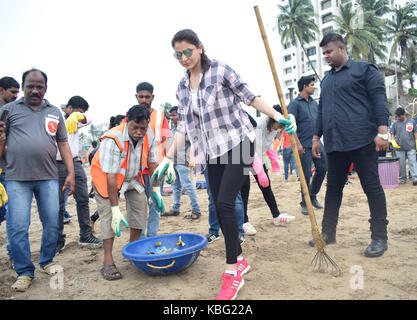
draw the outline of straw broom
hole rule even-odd
[[[305,199],[309,217],[311,224],[311,229],[313,238],[315,241],[315,247],[317,251],[311,263],[313,265],[313,269],[320,272],[326,271],[330,265],[332,268],[331,273],[337,276],[341,276],[341,270],[338,266],[328,255],[324,250],[325,244],[316,220],[306,181],[302,168],[300,158],[298,152],[295,138],[293,134],[289,134],[289,136],[297,168],[298,168],[302,191]],[[254,6],[255,13],[264,44],[277,91],[284,117],[288,119],[288,113],[287,109],[278,77],[267,38],[258,6]]]

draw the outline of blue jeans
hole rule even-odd
[[[58,180],[44,180],[42,181],[6,181],[6,188],[9,198],[8,206],[9,212],[7,219],[7,225],[14,262],[15,270],[18,276],[27,276],[34,277],[35,265],[32,263],[29,239],[29,230],[31,214],[31,205],[34,194],[37,202],[39,215],[43,228],[39,260],[39,264],[42,268],[52,262],[56,252],[57,243],[59,228],[59,193]]]
[[[397,155],[399,158],[399,180],[402,182],[406,182],[407,178],[406,165],[406,159],[408,159],[408,161],[410,173],[412,177],[412,181],[417,181],[417,164],[415,155],[417,150],[413,149],[412,150],[406,151],[396,151]]]
[[[172,185],[173,189],[173,201],[172,210],[179,212],[180,210],[180,202],[182,194],[182,187],[185,189],[190,199],[190,203],[192,208],[192,212],[196,213],[201,214],[201,210],[198,201],[197,195],[195,189],[192,184],[190,177],[190,167],[183,165],[174,165],[174,170],[176,175],[176,179]]]
[[[209,186],[208,172],[206,167],[204,174],[206,182],[207,190],[209,201],[209,234],[219,235],[220,227],[217,216],[214,202]],[[244,235],[243,225],[244,221],[244,208],[241,194],[240,191],[236,199],[235,206],[235,210],[238,218],[239,230],[240,234]]]
[[[141,239],[148,237],[156,236],[159,230],[160,220],[160,215],[156,208],[154,203],[152,202],[148,207],[148,217],[146,234],[145,235],[145,230],[142,230],[140,238]],[[152,195],[153,189],[152,184],[150,180],[150,176],[145,174],[143,177],[145,184],[145,192],[148,199],[153,196]]]
[[[285,179],[286,181],[288,178],[289,165],[290,161],[294,168],[296,172],[297,177],[299,176],[298,172],[294,157],[292,149],[292,147],[288,147],[284,149],[283,150],[284,169]]]

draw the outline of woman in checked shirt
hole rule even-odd
[[[165,173],[172,177],[172,160],[177,150],[184,142],[184,137],[187,133],[193,147],[196,173],[200,173],[208,166],[209,183],[215,203],[216,211],[221,229],[225,239],[226,255],[226,266],[225,271],[222,275],[223,283],[217,299],[222,300],[233,300],[244,283],[242,275],[251,269],[243,255],[239,240],[237,217],[234,208],[235,200],[253,161],[255,132],[248,118],[240,104],[242,102],[273,118],[285,127],[291,133],[296,131],[295,119],[291,114],[288,120],[251,92],[246,84],[237,73],[227,65],[215,60],[209,60],[205,53],[204,48],[197,35],[192,30],[186,29],[176,33],[172,40],[172,46],[175,50],[174,56],[185,69],[185,77],[180,81],[177,91],[179,122],[173,144],[156,170],[154,175],[160,180]]]

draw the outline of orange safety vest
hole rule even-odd
[[[149,127],[151,128],[153,135],[153,137],[155,137],[158,150],[158,162],[160,163],[165,156],[166,154],[163,144],[164,142],[162,139],[161,131],[162,132],[165,119],[165,115],[164,111],[155,109],[151,112],[150,117]],[[149,169],[146,163],[144,171],[143,169],[143,174],[149,174]]]
[[[122,123],[106,132],[100,139],[101,141],[107,138],[113,139],[116,143],[121,153],[121,165],[118,173],[117,174],[117,188],[120,190],[124,181],[129,155],[129,139],[125,140],[124,130],[127,130],[126,123]],[[100,196],[104,198],[108,198],[107,178],[107,174],[102,171],[99,157],[100,149],[98,149],[92,160],[91,167],[91,173],[92,181]],[[147,163],[149,151],[149,138],[153,139],[151,131],[148,126],[148,131],[144,138],[144,141],[142,145],[141,160],[140,170],[137,177],[144,187],[145,185],[142,175]]]

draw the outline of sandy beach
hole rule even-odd
[[[385,189],[388,209],[388,250],[381,258],[367,258],[362,253],[370,242],[368,203],[356,174],[350,180],[353,184],[345,187],[337,234],[337,244],[326,246],[326,251],[340,267],[343,273],[339,278],[327,273],[315,273],[310,264],[316,250],[307,245],[311,238],[310,219],[300,213],[300,187],[294,172],[290,177],[289,181],[285,183],[282,172],[269,174],[280,212],[295,215],[296,219],[289,224],[277,226],[272,223],[272,216],[252,176],[248,215],[257,232],[256,236],[247,236],[242,248],[252,269],[245,277],[245,285],[238,294],[237,300],[323,300],[370,300],[375,299],[390,300],[394,299],[411,300],[417,299],[417,217],[416,202],[417,186],[413,186],[410,181],[393,189]],[[123,227],[121,238],[116,238],[113,252],[116,264],[123,276],[121,280],[105,281],[99,272],[103,259],[103,249],[82,247],[78,245],[79,232],[74,199],[70,197],[67,209],[74,219],[64,227],[68,242],[65,250],[55,257],[55,263],[63,268],[64,281],[62,286],[57,288],[53,278],[36,270],[32,286],[24,293],[13,292],[10,287],[15,280],[16,274],[8,265],[6,246],[6,222],[0,226],[0,299],[92,300],[105,299],[140,300],[199,300],[214,299],[219,292],[225,260],[224,237],[206,247],[192,266],[180,273],[167,276],[149,276],[130,264],[121,254],[121,249],[128,241],[129,231]],[[197,189],[202,216],[199,220],[190,221],[183,218],[191,209],[187,195],[182,196],[181,214],[176,217],[161,217],[160,234],[185,232],[208,234],[208,202],[206,189]],[[30,241],[33,261],[37,269],[42,229],[35,202],[33,202]],[[172,203],[172,196],[164,197],[165,206],[168,210]],[[322,209],[314,211],[320,226],[323,213]],[[317,198],[324,204],[325,184]],[[99,220],[95,226],[96,236],[101,237]],[[91,214],[96,210],[96,203],[90,203]],[[123,197],[121,203],[122,212],[126,211]],[[195,180],[205,180],[201,175]]]

